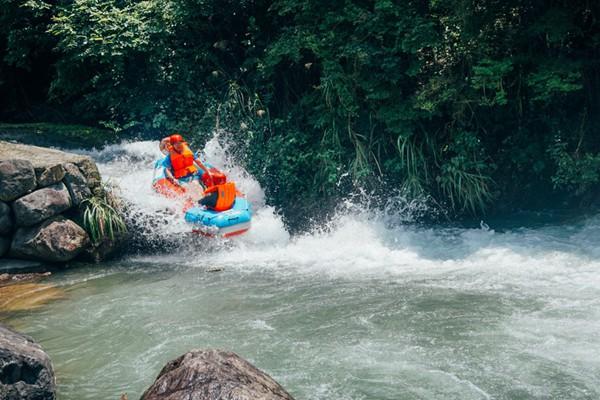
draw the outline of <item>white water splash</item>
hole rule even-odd
[[[139,236],[150,244],[163,241],[172,242],[180,241],[183,236],[187,237],[191,230],[189,225],[184,222],[181,203],[157,194],[151,187],[155,161],[163,157],[158,148],[158,141],[139,141],[137,142],[123,142],[119,144],[107,146],[99,150],[79,151],[94,158],[104,179],[118,187],[120,196],[128,203],[127,217]],[[252,230],[241,240],[248,243],[280,242],[288,240],[289,236],[280,217],[273,208],[265,205],[265,195],[257,180],[228,156],[227,149],[221,146],[216,136],[206,144],[200,155],[205,161],[222,170],[234,181],[251,203],[254,213]]]

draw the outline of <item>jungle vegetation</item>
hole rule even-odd
[[[215,127],[223,131],[243,164],[260,180],[271,201],[292,216],[335,199],[358,186],[377,193],[400,192],[408,196],[426,196],[456,216],[508,211],[519,208],[572,207],[591,204],[600,198],[600,2],[591,0],[54,0],[0,0],[0,118],[6,122],[57,122],[110,128],[118,138],[146,131],[155,138],[173,131],[183,132],[201,144]]]

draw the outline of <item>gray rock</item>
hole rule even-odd
[[[6,234],[10,233],[13,227],[14,223],[13,221],[11,208],[5,203],[0,201],[0,235]]]
[[[127,242],[127,236],[124,234],[119,235],[113,240],[106,238],[100,241],[100,243],[96,243],[85,248],[79,258],[81,260],[97,263],[111,259],[123,249]]]
[[[63,166],[66,172],[64,178],[64,182],[67,187],[74,204],[74,205],[78,205],[84,200],[91,197],[92,193],[89,187],[85,178],[77,166],[71,163],[68,163]]]
[[[94,191],[101,188],[102,184],[102,179],[96,164],[90,157],[83,157],[73,162],[80,170],[84,176],[90,189]]]
[[[67,163],[75,164],[80,169],[86,180],[91,190],[93,191],[101,187],[101,178],[96,165],[90,157],[42,147],[21,144],[3,141],[0,140],[0,160],[15,158],[11,155],[18,154],[20,158],[26,159],[30,161],[36,169],[42,169],[59,164],[63,165]]]
[[[54,372],[48,355],[29,337],[18,333],[0,324],[0,399],[7,400],[56,400],[56,386]]]
[[[7,254],[8,251],[10,247],[11,242],[10,238],[0,236],[0,258]]]
[[[276,381],[234,353],[217,350],[193,350],[169,362],[162,370],[153,385],[142,395],[141,400],[216,400],[220,399],[235,400],[294,400]]]
[[[24,159],[0,159],[0,201],[11,201],[34,190],[36,186],[36,181],[35,172],[32,163]],[[13,153],[9,154],[21,154],[17,152]]]
[[[34,167],[34,169],[36,174],[37,184],[38,187],[43,187],[51,185],[60,182],[64,178],[65,174],[65,170],[62,164],[50,164]]]
[[[20,198],[13,202],[12,206],[17,226],[32,226],[46,219],[59,214],[64,211],[70,208],[72,204],[71,198],[65,185],[62,182],[57,184],[41,189]]]
[[[85,230],[74,222],[61,216],[58,216],[33,227],[19,228],[14,235],[9,253],[12,257],[39,260],[53,262],[65,262],[73,259],[85,249],[89,244],[89,238]]]

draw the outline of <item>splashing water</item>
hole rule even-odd
[[[192,348],[218,347],[234,350],[274,377],[298,399],[600,399],[600,217],[532,228],[521,227],[499,231],[483,223],[479,229],[415,227],[399,224],[396,212],[363,212],[356,203],[344,208],[322,229],[290,237],[276,211],[264,203],[264,194],[256,180],[231,160],[215,138],[204,149],[208,161],[230,173],[253,202],[256,214],[251,232],[225,245],[213,247],[189,246],[174,252],[135,256],[98,266],[84,266],[54,275],[51,282],[62,287],[68,297],[35,312],[11,315],[8,322],[39,340],[54,360],[62,399],[110,399],[126,392],[134,399],[149,385],[165,362]],[[153,161],[160,156],[156,142],[137,142],[108,147],[92,154],[99,161],[102,174],[117,182],[141,219],[150,220],[171,205],[150,190]],[[156,230],[158,235],[183,235],[187,227],[176,213]]]
[[[165,247],[178,249],[190,242],[206,246],[207,242],[190,233],[191,227],[184,222],[182,210],[184,204],[157,194],[151,187],[154,171],[154,163],[162,157],[156,141],[142,141],[140,142],[126,142],[116,145],[110,145],[98,151],[79,151],[94,158],[104,179],[120,188],[119,194],[125,201],[127,205],[126,217],[134,232],[136,242],[141,243],[143,249],[148,250],[152,247]],[[260,242],[269,237],[275,240],[287,240],[289,236],[283,226],[281,219],[272,207],[266,206],[264,192],[257,181],[241,167],[230,159],[225,148],[219,144],[216,136],[206,144],[201,154],[202,158],[214,166],[226,172],[228,176],[246,196],[252,205],[254,213],[252,230],[242,239],[250,243]],[[260,231],[260,235],[255,234]]]

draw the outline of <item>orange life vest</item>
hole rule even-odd
[[[198,170],[194,164],[194,154],[186,143],[183,143],[183,151],[180,153],[174,150],[170,152],[170,159],[173,172],[173,176],[178,179],[187,176],[196,172]]]
[[[209,187],[205,191],[205,195],[207,194],[217,192],[217,199],[216,204],[213,209],[216,211],[225,211],[231,209],[235,201],[236,195],[236,190],[234,182],[228,182],[226,183],[217,185]]]

